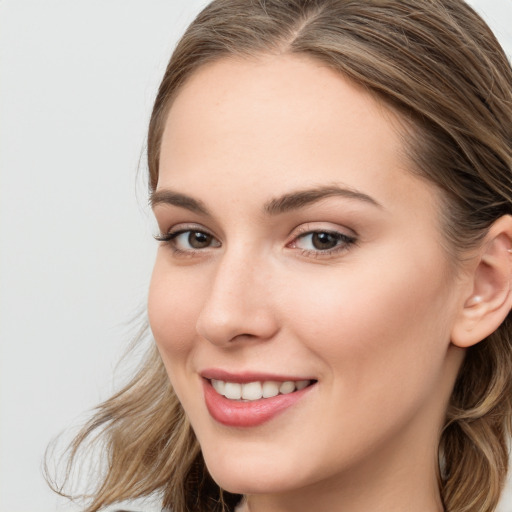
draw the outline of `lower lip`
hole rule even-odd
[[[311,385],[301,390],[286,394],[281,394],[271,398],[263,398],[259,400],[243,402],[228,399],[216,392],[212,386],[209,380],[204,379],[203,384],[206,406],[213,419],[224,425],[232,427],[252,427],[261,425],[283,412],[295,404],[310,391],[314,385]]]

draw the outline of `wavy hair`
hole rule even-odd
[[[509,61],[489,27],[463,0],[214,0],[197,16],[177,45],[166,70],[156,98],[148,131],[149,188],[154,191],[158,178],[160,146],[164,123],[174,98],[193,73],[203,65],[229,56],[249,58],[264,54],[298,54],[310,56],[364,87],[370,94],[401,115],[407,135],[403,142],[412,163],[412,170],[437,186],[441,192],[446,244],[456,263],[462,251],[479,243],[492,223],[502,215],[512,213],[512,72]],[[170,384],[158,352],[154,345],[139,371],[126,387],[101,405],[70,447],[72,463],[87,439],[94,437],[102,440],[108,463],[97,491],[91,494],[87,512],[93,512],[116,501],[159,493],[165,506],[176,512],[231,512],[241,497],[222,491],[208,475],[195,435]],[[508,442],[512,426],[512,365],[511,320],[510,314],[498,330],[480,343],[468,349],[449,404],[439,446],[439,488],[446,512],[491,512],[496,508],[508,468]]]

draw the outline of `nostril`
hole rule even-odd
[[[216,345],[229,346],[236,342],[249,342],[269,340],[278,332],[278,326],[272,311],[252,311],[250,307],[246,307],[242,304],[232,307],[229,311],[221,310],[218,304],[204,309],[199,316],[196,326],[196,332],[202,337]]]

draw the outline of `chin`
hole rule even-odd
[[[209,472],[213,479],[222,489],[235,494],[257,494],[278,493],[297,486],[298,480],[302,480],[303,476],[297,473],[297,467],[292,467],[289,461],[285,461],[278,457],[270,457],[266,454],[259,454],[259,456],[252,456],[240,453],[221,454],[217,451],[212,453],[207,449],[202,452]]]
[[[224,490],[234,494],[250,495],[257,494],[275,494],[285,492],[296,487],[292,483],[290,477],[284,478],[280,478],[274,473],[269,473],[265,475],[258,474],[247,468],[242,476],[230,470],[225,471],[219,470],[209,471],[214,481]]]

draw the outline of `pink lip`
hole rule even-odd
[[[206,369],[200,372],[200,375],[205,379],[212,380],[212,379],[232,382],[237,383],[242,383],[270,381],[284,382],[287,381],[316,380],[312,377],[308,377],[288,375],[286,376],[268,373],[254,372],[247,372],[233,373],[228,371],[215,368],[210,369]]]
[[[294,405],[312,389],[315,385],[311,385],[301,390],[286,394],[281,394],[271,398],[263,398],[259,400],[245,402],[232,400],[226,398],[215,391],[210,381],[204,378],[203,383],[204,395],[207,409],[214,420],[224,425],[232,427],[254,427],[265,423]],[[281,381],[282,379],[271,378],[255,379],[252,375],[251,380],[247,380],[217,379],[220,380],[228,380],[231,382],[251,382],[265,380],[274,380]],[[285,379],[288,380],[302,380],[300,379]],[[242,377],[238,375],[239,379]]]

